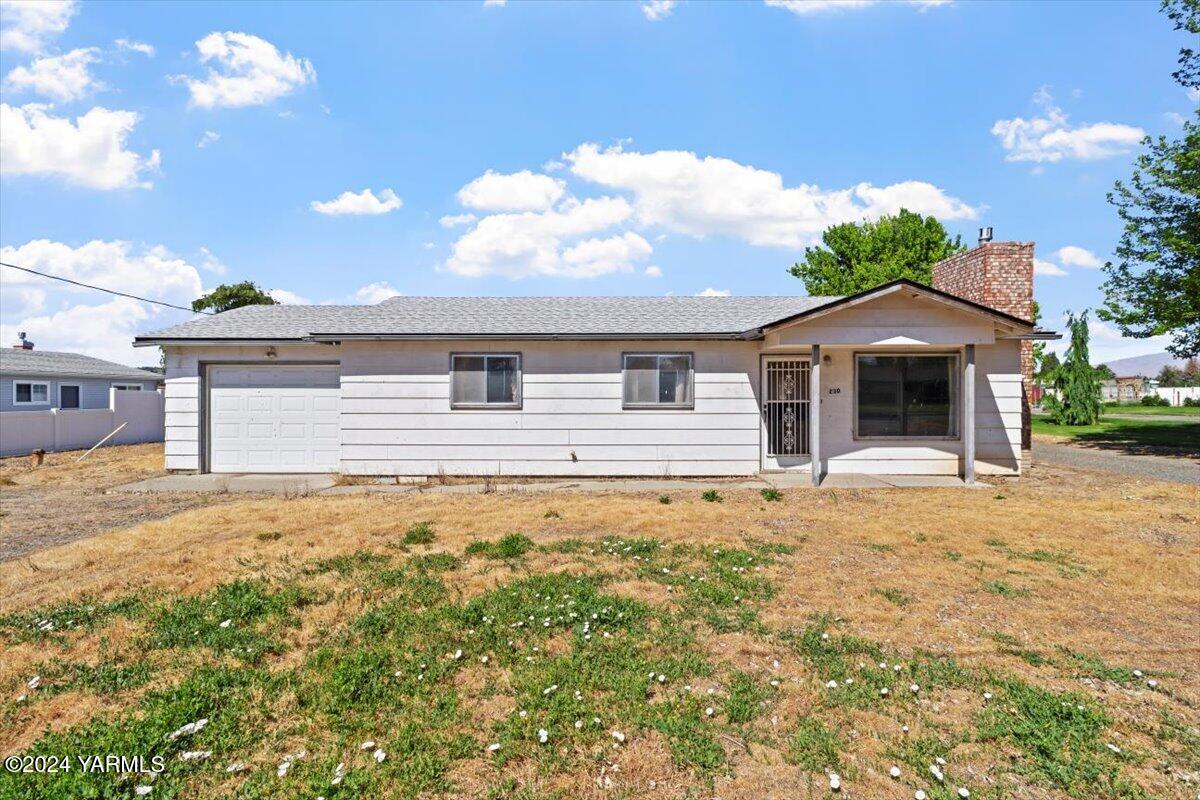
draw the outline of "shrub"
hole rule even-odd
[[[769,488],[761,490],[761,495],[766,502],[777,502],[782,500],[782,492],[774,488]]]
[[[1183,399],[1182,405],[1186,407],[1200,407],[1200,397],[1187,397]]]
[[[464,551],[467,556],[479,555],[498,560],[508,560],[518,558],[534,548],[534,542],[528,537],[519,533],[511,533],[494,542],[478,540],[470,543]]]
[[[1167,399],[1156,394],[1148,394],[1142,396],[1140,403],[1142,406],[1155,407],[1163,407],[1171,405]]]
[[[723,502],[723,499],[719,493],[715,490],[707,490],[702,495],[702,499],[707,502],[714,502],[718,503]]]
[[[670,496],[666,495],[660,495],[657,501],[661,504],[667,505],[672,502]]]

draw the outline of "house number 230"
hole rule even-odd
[[[834,387],[827,390],[829,395],[837,395],[841,393],[841,387]]]

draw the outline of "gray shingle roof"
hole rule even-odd
[[[339,336],[634,336],[708,336],[737,335],[838,299],[831,297],[776,296],[698,297],[416,297],[400,296],[369,306],[248,306],[211,316],[199,317],[176,326],[137,337],[142,344],[163,340],[267,339],[272,340]]]
[[[0,374],[10,375],[82,377],[98,377],[137,380],[159,380],[163,377],[156,373],[127,366],[75,353],[8,348],[0,351]]]

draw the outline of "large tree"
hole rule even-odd
[[[791,275],[801,279],[809,295],[848,295],[857,293],[902,277],[925,284],[931,283],[933,264],[965,249],[960,237],[951,238],[938,220],[901,209],[898,215],[881,217],[876,221],[835,225],[827,229],[822,236],[823,246],[806,247],[804,260],[790,268]]]
[[[1100,318],[1115,322],[1124,335],[1139,338],[1169,334],[1172,340],[1168,349],[1181,359],[1200,354],[1200,107],[1191,120],[1185,120],[1182,139],[1147,137],[1142,141],[1146,151],[1137,157],[1129,182],[1117,182],[1108,197],[1125,226],[1115,252],[1118,261],[1105,264],[1105,307],[1098,311]],[[1164,0],[1162,8],[1178,29],[1195,36],[1200,33],[1200,0]],[[1183,47],[1174,78],[1188,90],[1200,91],[1200,53]]]
[[[1043,403],[1058,425],[1095,425],[1101,413],[1100,385],[1097,370],[1089,364],[1089,336],[1086,310],[1080,317],[1068,313],[1067,325],[1070,332],[1071,342],[1062,363],[1054,372],[1052,378],[1053,392],[1044,398]]]
[[[192,302],[192,310],[197,311],[210,311],[217,313],[248,305],[273,305],[279,303],[251,281],[244,281],[236,284],[224,284],[220,285],[210,292]]]

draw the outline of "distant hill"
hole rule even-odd
[[[1118,377],[1137,376],[1156,377],[1164,366],[1170,365],[1180,368],[1184,367],[1185,361],[1176,358],[1166,351],[1150,354],[1113,360],[1105,363]]]

